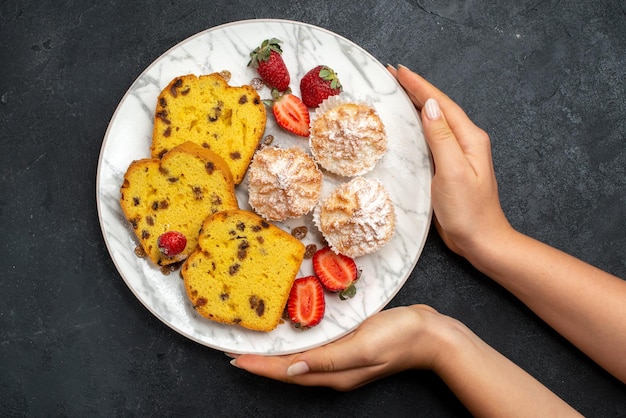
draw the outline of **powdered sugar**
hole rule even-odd
[[[280,221],[289,218],[296,218],[309,212],[317,204],[321,191],[323,175],[311,157],[299,148],[282,149],[274,147],[267,147],[258,151],[250,165],[248,177],[249,193],[249,202],[256,212],[267,220]]]
[[[316,161],[324,168],[333,173],[343,176],[355,176],[364,174],[372,170],[380,158],[385,154],[387,141],[384,126],[375,109],[367,105],[349,102],[338,96],[330,96],[320,107],[313,116],[311,124],[311,131],[309,142],[311,152]]]
[[[361,256],[375,251],[388,242],[394,234],[395,226],[395,215],[392,203],[382,183],[378,180],[361,177],[356,177],[350,181],[339,185],[316,209],[314,215],[314,222],[334,251],[353,257]]]

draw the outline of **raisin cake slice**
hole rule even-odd
[[[162,159],[147,158],[132,162],[128,168],[122,185],[120,202],[124,215],[131,224],[144,252],[155,264],[163,266],[182,261],[195,249],[203,220],[208,216],[218,211],[238,208],[233,179],[228,166],[222,158],[211,151],[191,142],[186,142],[174,148],[164,155]],[[168,257],[159,250],[157,242],[160,235],[169,231],[178,231],[186,237],[187,245],[183,251]]]
[[[239,184],[243,178],[252,157],[264,133],[266,122],[266,113],[265,106],[254,88],[250,85],[232,86],[218,73],[197,76],[192,74],[176,77],[161,92],[157,100],[151,146],[151,157],[160,158],[169,150],[183,142],[190,141],[213,151],[222,157],[230,167],[235,184]]]
[[[203,224],[197,248],[184,263],[181,270],[187,294],[195,310],[202,316],[215,321],[228,324],[236,324],[249,329],[267,332],[277,328],[283,314],[291,288],[304,257],[305,247],[301,241],[252,212],[243,210],[232,210],[217,213],[207,218]]]

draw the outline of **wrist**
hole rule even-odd
[[[424,305],[414,305],[409,307],[415,313],[410,340],[412,347],[412,354],[411,368],[431,370],[440,375],[449,367],[451,359],[458,358],[458,353],[464,350],[473,335],[469,329],[458,320],[440,313],[431,307]]]
[[[500,259],[499,254],[507,255],[515,245],[514,243],[522,234],[515,230],[507,221],[498,226],[493,226],[489,228],[488,232],[477,234],[478,236],[464,252],[462,255],[475,267],[479,270],[484,273],[488,272],[494,262]]]
[[[459,363],[468,350],[476,344],[473,338],[474,334],[461,322],[453,318],[446,317],[446,323],[440,325],[436,331],[437,351],[433,361],[432,370],[444,380],[452,373],[456,373],[459,369]]]

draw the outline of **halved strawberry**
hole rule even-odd
[[[287,305],[288,316],[297,328],[309,328],[319,324],[324,315],[325,309],[325,302],[323,288],[318,279],[314,276],[307,276],[295,280],[291,289]]]
[[[336,253],[329,247],[324,247],[316,252],[313,257],[313,266],[315,274],[326,289],[332,292],[339,292],[339,295],[342,300],[353,297],[356,293],[356,288],[354,284],[358,279],[359,275],[355,261],[351,258],[345,255]]]
[[[273,113],[276,121],[282,128],[299,136],[305,137],[309,136],[309,130],[310,118],[308,110],[300,98],[290,93],[284,94],[273,94],[274,100],[265,102],[271,104]]]

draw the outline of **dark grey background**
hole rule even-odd
[[[311,23],[341,34],[368,50],[383,63],[402,63],[423,74],[465,108],[472,119],[490,133],[504,211],[516,228],[626,279],[626,6],[622,0],[529,1],[525,0],[409,1],[186,1],[7,1],[0,2],[0,275],[0,412],[2,416],[383,416],[459,416],[467,413],[437,377],[427,371],[404,372],[346,394],[322,388],[303,388],[263,379],[233,368],[225,355],[187,340],[154,318],[134,297],[117,272],[102,239],[96,211],[95,180],[99,149],[108,123],[120,99],[138,75],[168,48],[198,32],[222,23],[251,18],[285,18]],[[391,305],[426,303],[468,324],[476,333],[589,417],[626,416],[626,389],[538,319],[513,297],[447,250],[433,230],[415,270]]]

